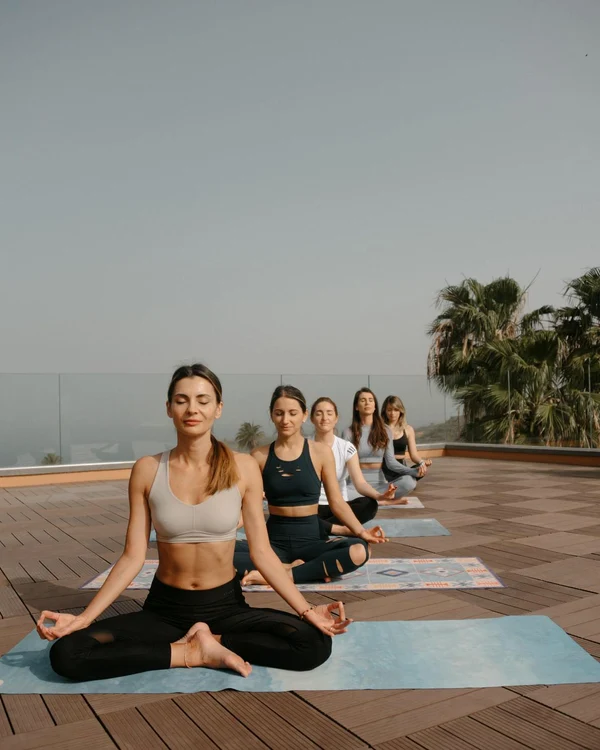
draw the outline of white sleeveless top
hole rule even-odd
[[[347,461],[357,452],[355,446],[350,442],[335,435],[333,445],[331,446],[334,456],[336,468],[336,474],[341,493],[344,500],[348,503],[348,489],[347,484],[348,474]],[[321,485],[321,492],[319,500],[319,505],[327,505],[328,503],[325,491],[323,485]]]

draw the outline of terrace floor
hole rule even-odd
[[[464,690],[349,691],[254,694],[233,692],[163,695],[2,695],[0,706],[0,744],[4,750],[54,747],[93,750],[104,748],[226,748],[230,750],[316,750],[374,748],[378,750],[571,750],[600,748],[600,684],[568,686],[534,686]],[[369,620],[462,619],[533,613],[549,615],[590,653],[600,660],[600,472],[596,469],[515,462],[439,458],[417,492],[426,509],[402,511],[402,518],[434,517],[451,530],[452,536],[414,539],[390,543],[377,552],[388,557],[477,556],[505,581],[505,589],[466,591],[346,594],[347,610],[351,618]],[[78,613],[93,594],[77,587],[113,562],[120,553],[127,520],[126,482],[101,482],[0,490],[0,653],[5,653],[33,628],[36,612],[48,608]],[[107,616],[136,609],[146,592],[128,592],[107,611]],[[274,594],[250,594],[251,604],[280,606]],[[307,595],[313,604],[328,600],[320,594]]]

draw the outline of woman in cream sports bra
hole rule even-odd
[[[341,602],[311,607],[300,593],[269,544],[262,508],[263,487],[257,462],[249,456],[233,453],[210,433],[214,422],[222,413],[222,391],[219,379],[204,365],[181,366],[173,375],[168,391],[167,410],[177,433],[177,445],[172,451],[139,459],[133,467],[129,488],[130,515],[124,551],[103,585],[81,615],[42,611],[36,626],[40,637],[54,642],[49,655],[55,673],[76,681],[116,677],[145,671],[181,667],[228,668],[246,677],[251,671],[251,664],[295,670],[309,670],[325,662],[331,653],[331,636],[345,632],[348,625]],[[236,531],[242,508],[250,553],[260,574],[297,614],[250,607],[246,602],[232,564]],[[157,531],[159,565],[142,611],[95,621],[123,592],[143,567],[152,523]]]

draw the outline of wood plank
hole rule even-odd
[[[474,750],[474,746],[469,742],[454,735],[440,727],[433,727],[416,733],[410,736],[410,739],[426,750]]]
[[[43,699],[54,721],[57,725],[74,723],[75,722],[88,720],[94,718],[94,714],[89,706],[81,695],[56,694],[43,695]]]
[[[532,724],[512,713],[509,718],[499,707],[494,707],[474,714],[472,718],[489,727],[535,750],[582,750],[580,746],[563,736],[559,736],[538,725]]]
[[[600,730],[585,724],[573,718],[557,712],[526,698],[521,698],[501,705],[501,710],[548,730],[559,736],[567,739],[588,750],[597,750],[600,746]]]
[[[10,695],[8,694],[3,696],[3,702],[14,733],[17,734],[30,732],[36,730],[54,726],[53,720],[40,695]]]
[[[200,728],[171,700],[166,700],[149,705],[145,704],[138,709],[147,722],[161,738],[167,747],[179,750],[202,748],[208,750],[219,750],[216,746]]]
[[[567,703],[592,695],[596,695],[600,703],[600,683],[584,683],[573,685],[556,685],[542,688],[529,694],[529,698],[552,708],[560,708]]]
[[[140,706],[150,703],[160,702],[170,698],[175,697],[171,694],[157,694],[88,694],[84,697],[96,714],[103,717],[105,714]]]
[[[478,750],[531,750],[529,747],[477,721],[470,717],[464,717],[442,724],[441,727],[450,734],[469,742]]]
[[[304,727],[294,727],[260,701],[257,694],[228,692],[223,691],[214,695],[215,699],[240,721],[265,744],[273,750],[315,750],[319,747],[304,734]]]
[[[471,692],[467,695],[463,695],[436,703],[434,710],[429,706],[422,707],[412,711],[403,712],[380,720],[370,722],[354,728],[355,733],[370,744],[378,744],[399,736],[405,736],[474,712],[480,709],[491,707],[512,699],[514,694],[503,688],[488,688]]]
[[[128,708],[124,710],[105,714],[102,721],[106,729],[120,750],[162,750],[166,750],[167,746],[138,711],[134,708]]]
[[[196,723],[219,748],[225,747],[229,750],[264,750],[267,746],[256,736],[251,732],[233,715],[209,694],[205,693],[198,693],[190,695],[178,696],[175,701],[190,719]]]
[[[294,726],[301,727],[304,734],[317,745],[325,750],[337,750],[342,747],[349,750],[367,747],[365,743],[349,731],[330,719],[326,717],[299,697],[288,693],[276,693],[266,694],[255,694],[259,701],[276,713],[283,719]]]
[[[94,719],[65,725],[56,726],[10,737],[3,739],[2,750],[45,750],[49,748],[55,748],[59,750],[104,750],[111,750],[116,747],[99,722]]]

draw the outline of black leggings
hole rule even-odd
[[[369,546],[362,539],[349,537],[334,537],[326,541],[322,538],[319,518],[316,514],[304,517],[287,517],[271,515],[267,521],[267,528],[272,549],[283,563],[291,563],[299,559],[305,562],[292,569],[294,583],[304,583],[320,581],[354,571],[366,563],[369,557]],[[240,577],[255,567],[250,557],[248,543],[244,540],[238,540],[235,545],[234,565]],[[357,544],[360,548],[357,562],[351,559],[350,548]]]
[[[166,585],[155,577],[142,611],[108,618],[61,638],[50,649],[51,666],[58,675],[77,681],[110,678],[152,670],[166,669],[170,667],[172,643],[178,640],[197,622],[205,622],[214,634],[221,635],[221,644],[254,665],[301,671],[313,669],[326,661],[331,654],[331,638],[296,616],[279,610],[252,608],[247,604],[237,579],[211,590],[183,590]]]
[[[363,524],[373,519],[376,515],[379,507],[376,499],[360,496],[346,503],[352,510],[358,521]],[[344,525],[332,512],[329,505],[319,505],[318,514],[320,521],[321,536],[325,538],[331,534],[333,524]]]

